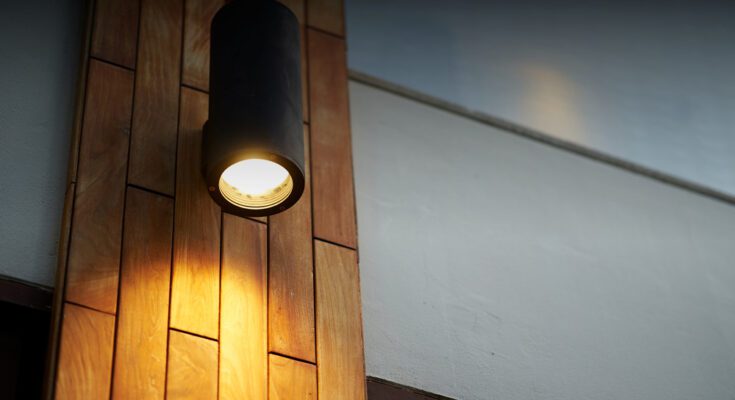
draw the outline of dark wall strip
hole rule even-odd
[[[14,304],[38,310],[49,311],[51,307],[53,293],[52,289],[39,285],[22,281],[6,276],[0,275],[0,301]]]
[[[401,385],[384,379],[373,377],[367,377],[368,400],[454,400],[454,399],[407,386]]]

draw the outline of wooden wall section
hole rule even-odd
[[[223,213],[210,198],[200,173],[201,127],[207,118],[210,20],[226,0],[91,0],[85,56],[71,156],[58,274],[53,333],[47,380],[46,399],[187,399],[362,400],[366,397],[347,83],[343,9],[341,0],[282,0],[298,17],[301,31],[306,183],[304,195],[291,210],[266,218],[246,219]]]

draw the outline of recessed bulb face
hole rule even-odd
[[[228,167],[222,174],[219,181],[219,189],[225,199],[239,207],[250,209],[262,209],[274,206],[286,199],[293,189],[293,181],[288,171],[280,165],[272,161],[260,159],[246,159],[238,162]]]

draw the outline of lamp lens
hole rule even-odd
[[[272,161],[260,159],[246,159],[238,162],[228,167],[222,174],[219,181],[219,189],[225,199],[239,207],[250,209],[260,209],[272,207],[280,203],[286,199],[293,189],[293,181],[288,171],[280,165]]]

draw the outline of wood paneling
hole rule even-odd
[[[167,385],[166,390],[166,399],[170,400],[187,399],[195,399],[208,400],[217,398],[218,360],[217,362],[218,347],[217,342],[204,338],[191,335],[170,329],[169,344]]]
[[[358,400],[365,399],[365,381],[359,281],[356,251],[316,240],[314,244],[316,273],[317,339],[318,386],[320,399],[345,399]]]
[[[72,150],[69,174],[72,189],[65,203],[71,218],[67,262],[59,261],[57,313],[61,333],[55,333],[51,349],[58,345],[58,358],[50,357],[51,388],[62,399],[317,399],[365,399],[358,275],[356,260],[356,235],[350,137],[342,2],[333,0],[282,0],[298,17],[301,31],[303,108],[305,127],[306,186],[300,202],[286,212],[269,217],[243,218],[223,213],[210,197],[201,172],[202,127],[208,116],[209,32],[212,17],[227,0],[95,0],[88,29],[88,49],[76,123],[77,149]]]
[[[343,0],[308,0],[308,25],[333,34],[339,36],[344,36],[344,13]]]
[[[300,43],[301,53],[301,68],[302,90],[302,118],[304,122],[308,123],[310,119],[309,102],[309,90],[308,65],[306,39],[307,31],[303,26],[301,29]]]
[[[60,237],[58,245],[57,266],[53,296],[53,301],[51,307],[51,320],[49,328],[48,342],[46,362],[44,373],[43,399],[51,399],[54,388],[54,384],[58,363],[59,348],[61,344],[59,340],[62,322],[62,316],[64,289],[64,283],[66,279],[69,242],[71,233],[71,222],[73,206],[73,201],[76,184],[71,181],[67,186],[64,203],[64,207],[61,224]],[[72,174],[77,169],[71,166],[77,163],[70,163],[69,170]],[[75,121],[75,125],[80,124],[80,121]],[[73,139],[75,143],[79,139]]]
[[[184,48],[184,59],[183,66],[182,83],[208,92],[209,84],[209,73],[210,27],[212,18],[225,2],[224,0],[186,0],[185,9]]]
[[[312,176],[314,236],[323,239],[353,248],[357,246],[352,164],[346,67],[345,60],[345,45],[343,40],[314,30],[308,30],[311,127]]]
[[[306,42],[305,38],[306,34],[305,25],[305,0],[281,0],[280,2],[289,8],[296,16],[299,22],[300,26],[301,69],[302,99],[302,113],[304,122],[308,122],[309,118],[308,95],[308,74],[306,54]]]
[[[113,348],[113,340],[115,317],[108,314],[66,303],[63,310],[63,319],[58,372],[56,381],[55,398],[60,400],[95,399],[103,399],[109,396]]]
[[[173,201],[168,198],[133,188],[128,188],[127,198],[119,304],[113,389],[113,399],[154,399],[163,398],[165,388],[169,293],[173,218]]]
[[[214,338],[218,337],[219,297],[219,272],[221,210],[209,196],[201,171],[201,143],[202,127],[208,115],[208,99],[206,94],[189,89],[183,88],[181,92],[181,110],[178,146],[178,159],[183,161],[178,163],[175,209],[174,258],[171,305],[171,327],[204,336]]]
[[[139,0],[96,0],[95,5],[95,11],[91,49],[91,55],[110,62],[124,66],[131,69],[135,67],[136,53],[136,45],[138,32]]]
[[[306,173],[306,185],[301,199],[290,209],[270,217],[269,242],[270,265],[269,270],[269,350],[275,352],[315,363],[313,265],[312,242],[311,199],[309,166],[308,129],[304,126]]]
[[[223,220],[222,272],[221,302],[220,355],[220,399],[266,399],[267,393],[267,305],[267,227],[262,224],[224,213]]]
[[[126,172],[133,88],[133,74],[129,71],[104,63],[92,60],[90,64],[87,95],[80,150],[79,171],[74,209],[66,290],[66,300],[114,314],[116,309]]]
[[[314,365],[279,356],[274,354],[269,354],[269,400],[317,400],[317,369]]]
[[[176,143],[178,112],[183,10],[183,0],[142,0],[140,39],[136,72],[135,95],[130,152],[129,182],[147,188],[170,195],[174,194]]]

